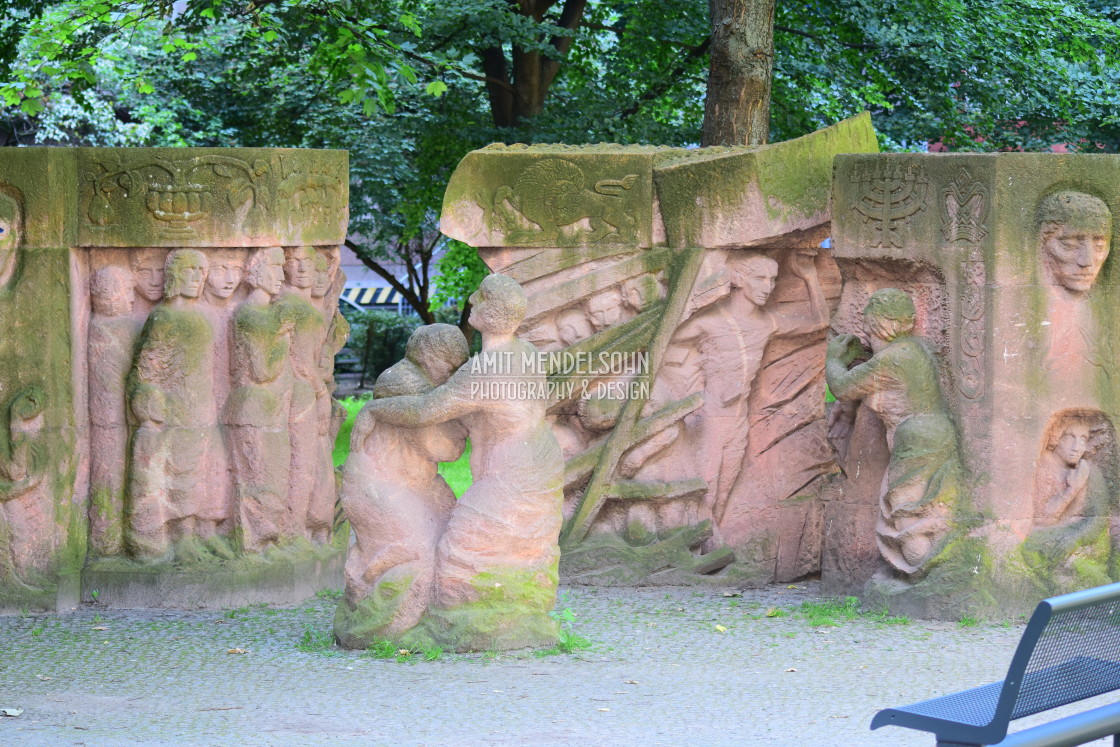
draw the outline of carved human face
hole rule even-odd
[[[315,266],[313,251],[305,247],[287,251],[283,268],[288,284],[296,288],[305,289],[311,288],[315,281]]]
[[[314,281],[311,292],[311,295],[316,298],[323,298],[327,293],[333,280],[329,265],[325,267],[316,267]]]
[[[287,263],[282,252],[278,251],[269,253],[266,263],[263,275],[264,282],[261,287],[271,296],[276,296],[281,290],[285,277],[285,267]]]
[[[557,332],[560,342],[567,347],[591,335],[591,329],[587,319],[580,310],[571,310],[561,315],[557,321]]]
[[[159,252],[146,251],[133,258],[132,266],[135,282],[135,289],[140,296],[152,302],[157,302],[163,297],[164,285],[164,258]]]
[[[227,299],[235,292],[241,282],[244,271],[242,261],[235,255],[218,254],[213,257],[207,274],[206,287],[210,294],[218,298]]]
[[[587,301],[589,321],[596,331],[604,329],[618,322],[621,316],[621,293],[616,289],[612,289],[592,297]]]
[[[107,317],[117,317],[131,313],[136,294],[126,269],[120,268],[106,268],[100,271],[101,275],[95,278],[95,282],[91,286],[91,296],[93,309],[96,314]]]
[[[775,286],[777,274],[777,264],[766,262],[757,262],[743,265],[738,273],[744,297],[753,304],[760,307],[765,305]]]
[[[1043,246],[1046,261],[1055,282],[1075,294],[1086,294],[1092,287],[1109,253],[1109,226],[1105,224],[1092,225],[1060,223],[1045,240]]]
[[[1071,424],[1065,428],[1054,449],[1054,453],[1070,468],[1076,467],[1087,451],[1089,440],[1089,428],[1082,424]]]
[[[196,262],[192,262],[183,266],[181,270],[182,284],[182,296],[189,298],[198,298],[201,294],[206,278],[206,268],[203,264]]]

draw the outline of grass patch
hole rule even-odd
[[[981,618],[966,615],[960,618],[957,625],[961,628],[970,628],[979,626],[981,622]]]
[[[907,616],[892,616],[887,609],[873,610],[863,610],[857,597],[851,596],[841,599],[829,599],[803,602],[798,611],[811,627],[837,626],[841,623],[861,619],[881,624],[892,625],[908,625],[912,621]],[[771,616],[768,610],[767,617]]]
[[[316,598],[324,600],[340,600],[344,594],[344,589],[324,588],[318,590],[315,594]]]
[[[332,632],[326,632],[317,630],[307,627],[296,645],[297,650],[306,653],[324,653],[333,649],[334,645],[334,637]]]
[[[386,660],[394,660],[399,663],[422,660],[430,662],[440,660],[443,654],[443,647],[434,644],[410,649],[400,647],[390,639],[379,639],[370,645],[364,655],[370,658]]]

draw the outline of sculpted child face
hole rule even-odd
[[[1110,211],[1101,200],[1091,195],[1075,192],[1060,192],[1044,199],[1040,205],[1040,233],[1044,265],[1048,268],[1052,281],[1075,295],[1082,295],[1091,290],[1109,254],[1112,224]]]
[[[140,296],[151,302],[157,302],[163,297],[164,289],[164,254],[155,250],[144,250],[132,256],[132,268],[135,280],[135,289]]]
[[[244,270],[241,258],[233,253],[216,253],[212,259],[207,276],[206,287],[210,294],[218,298],[227,299],[234,293],[241,282]]]
[[[1054,448],[1054,453],[1070,468],[1076,467],[1087,451],[1090,435],[1088,425],[1074,423],[1066,427]]]

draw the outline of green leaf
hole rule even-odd
[[[442,96],[448,89],[447,84],[440,80],[435,80],[430,82],[429,82],[425,88],[426,93],[436,97]]]

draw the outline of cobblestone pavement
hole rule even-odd
[[[574,611],[573,631],[594,643],[590,650],[543,655],[524,652],[442,656],[431,662],[416,654],[403,662],[327,647],[335,600],[324,596],[290,609],[256,606],[226,611],[167,612],[104,610],[86,607],[68,614],[0,617],[0,708],[22,709],[20,716],[0,718],[0,744],[7,745],[454,745],[647,745],[932,746],[932,737],[894,728],[868,731],[869,718],[878,710],[1002,678],[1023,626],[895,620],[864,613],[848,620],[833,607],[833,626],[810,607],[820,600],[812,583],[794,588],[781,586],[730,596],[713,589],[566,589],[560,605]]]

